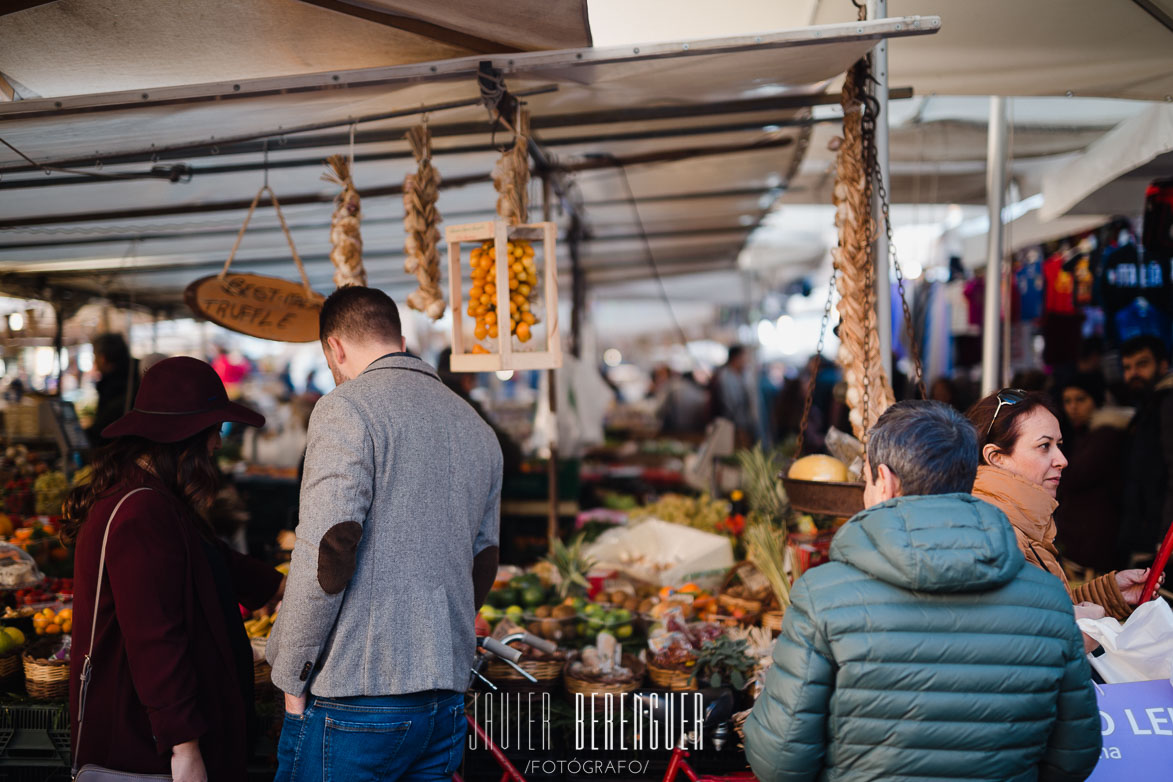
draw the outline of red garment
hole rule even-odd
[[[224,614],[195,520],[156,478],[134,467],[132,472],[120,486],[95,502],[80,532],[76,546],[73,654],[71,662],[70,705],[72,734],[78,765],[93,763],[126,772],[170,774],[171,747],[198,737],[210,780],[246,780],[246,709],[239,688]],[[154,489],[131,496],[122,506],[110,532],[93,655],[93,668],[81,745],[76,747],[79,674],[89,644],[101,542],[113,506],[128,492],[142,485]],[[265,604],[277,590],[282,575],[264,564],[224,547],[223,551],[239,601],[256,609]]]
[[[250,366],[245,362],[235,362],[226,354],[220,354],[210,363],[225,385],[239,384],[249,372]]]
[[[1064,257],[1062,253],[1055,253],[1044,262],[1043,271],[1045,282],[1045,294],[1044,309],[1046,313],[1063,314],[1072,314],[1076,313],[1075,298],[1075,276],[1070,272],[1063,269]]]

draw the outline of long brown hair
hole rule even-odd
[[[1019,438],[1022,419],[1038,409],[1043,409],[1053,414],[1058,420],[1062,420],[1058,410],[1050,397],[1043,392],[1025,392],[1021,394],[1021,401],[1013,404],[1003,404],[999,412],[999,394],[1016,391],[1013,389],[1005,389],[978,401],[967,411],[966,415],[974,426],[978,435],[979,464],[988,464],[983,451],[986,444],[994,444],[1001,453],[1009,454],[1013,452]]]
[[[61,532],[61,539],[68,543],[74,542],[94,503],[113,489],[138,465],[144,462],[151,466],[151,471],[175,497],[179,498],[198,518],[211,505],[219,488],[220,476],[208,448],[209,438],[218,430],[217,426],[205,429],[187,439],[173,443],[159,443],[137,437],[120,437],[95,452],[89,480],[73,489],[65,500]]]

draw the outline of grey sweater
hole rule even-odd
[[[310,420],[296,542],[284,600],[267,649],[274,684],[286,693],[332,697],[393,695],[436,689],[464,691],[475,651],[472,560],[479,551],[498,544],[502,455],[492,430],[469,405],[443,385],[428,364],[402,353],[377,359],[357,378],[338,387],[319,401]]]

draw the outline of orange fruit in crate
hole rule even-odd
[[[39,633],[43,632],[45,626],[49,623],[49,619],[43,614],[39,613],[33,616],[33,621],[34,629]]]
[[[44,629],[45,634],[53,635],[61,633],[61,626],[56,623],[51,623],[46,625]]]
[[[478,323],[474,331],[474,335],[477,340],[484,340],[486,337],[488,332],[486,327],[482,324],[478,322]]]
[[[59,621],[72,620],[73,616],[72,608],[65,608],[57,613],[56,617]]]
[[[516,325],[516,333],[519,340],[524,343],[529,341],[531,338],[530,325],[524,322],[524,321]]]
[[[62,622],[61,627],[62,632],[66,634],[70,634],[72,630],[72,619]]]
[[[499,335],[499,330],[497,325],[495,324],[489,326],[489,337],[496,339]]]
[[[472,351],[473,354],[487,355],[491,352],[479,344],[473,346]]]

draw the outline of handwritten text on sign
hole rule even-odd
[[[1099,686],[1097,691],[1103,741],[1100,760],[1088,782],[1114,782],[1118,780],[1165,779],[1173,765],[1173,686],[1168,679]]]
[[[310,342],[318,339],[319,313],[323,299],[316,293],[309,297],[301,284],[282,279],[252,274],[228,274],[222,279],[217,276],[206,277],[192,283],[185,291],[185,301],[196,314],[228,329],[264,339],[288,342]]]

